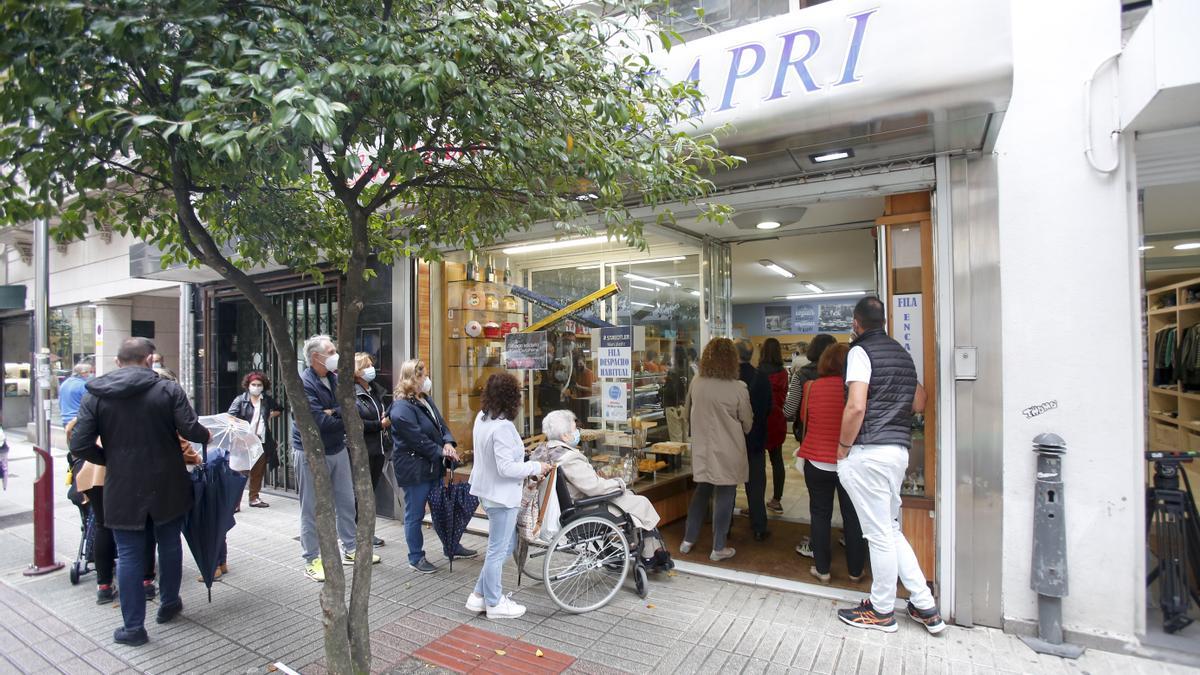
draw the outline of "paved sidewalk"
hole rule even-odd
[[[480,560],[456,561],[451,573],[438,553],[429,559],[444,568],[435,575],[419,575],[406,568],[401,524],[381,520],[378,534],[389,543],[378,551],[385,561],[375,568],[370,616],[376,672],[527,671],[589,673],[944,673],[993,672],[1066,673],[1173,673],[1200,672],[1131,656],[1091,650],[1077,662],[1035,655],[1014,637],[989,628],[952,628],[936,639],[906,619],[896,634],[867,633],[836,622],[833,601],[680,574],[652,579],[649,599],[638,600],[631,584],[605,608],[582,616],[559,612],[541,587],[526,580],[518,590],[510,564],[504,584],[530,611],[520,619],[493,622],[466,612],[462,605],[480,570]],[[45,672],[262,673],[267,665],[279,661],[305,674],[325,673],[317,585],[303,577],[298,541],[298,502],[285,497],[270,497],[270,509],[243,509],[229,539],[231,573],[215,584],[210,605],[189,555],[185,554],[183,618],[165,626],[149,622],[150,643],[137,649],[113,644],[111,634],[121,621],[118,608],[94,604],[95,576],[89,574],[79,586],[70,585],[65,571],[31,579],[20,575],[32,558],[32,525],[23,514],[31,503],[29,480],[34,463],[14,452],[14,478],[7,493],[0,493],[0,674]],[[78,543],[78,514],[63,498],[56,508],[56,542],[60,559],[72,558]],[[484,539],[467,534],[465,545],[482,550]],[[55,472],[61,482],[62,461],[56,461]]]

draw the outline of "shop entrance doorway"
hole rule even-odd
[[[924,415],[914,415],[911,460],[903,488],[902,528],[914,547],[928,580],[935,581],[936,405],[933,296],[932,231],[929,192],[867,197],[757,210],[741,206],[737,215],[738,225],[751,225],[730,240],[733,314],[731,337],[748,339],[755,346],[753,364],[758,367],[764,343],[771,338],[780,342],[787,371],[806,365],[807,348],[821,333],[848,344],[854,305],[865,295],[878,295],[888,307],[888,332],[910,350],[931,403]],[[810,494],[796,452],[799,444],[789,420],[780,453],[781,463],[767,460],[766,499],[779,501],[767,510],[769,538],[758,542],[753,536],[745,489],[739,490],[729,545],[738,551],[731,560],[710,563],[712,528],[707,523],[692,553],[677,556],[681,560],[749,573],[822,585],[812,574]],[[844,551],[840,508],[834,505],[830,587],[866,592],[870,584],[869,562],[861,581],[851,580]],[[674,552],[682,541],[684,523],[680,520],[663,528]]]

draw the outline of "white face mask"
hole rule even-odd
[[[152,366],[152,369],[157,372],[162,372],[163,368],[162,364],[158,362],[154,362]]]
[[[324,363],[326,369],[331,372],[335,372],[338,370],[339,356],[338,352],[328,356],[327,356]]]
[[[427,395],[432,392],[433,384],[431,379],[427,376],[424,380],[422,386],[422,392]]]
[[[376,371],[373,366],[364,369],[361,376],[363,380],[369,383],[375,380],[376,376]]]
[[[251,395],[256,397],[261,395],[263,391],[263,385],[255,383],[248,386],[248,391]]]

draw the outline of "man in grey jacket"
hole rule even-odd
[[[856,337],[847,356],[847,401],[843,415],[838,451],[838,477],[854,505],[869,544],[872,578],[871,596],[856,607],[838,611],[838,617],[848,625],[893,633],[898,629],[893,610],[898,576],[910,593],[906,613],[934,635],[946,629],[913,550],[900,529],[900,490],[910,458],[912,413],[924,411],[926,397],[910,354],[884,331],[884,305],[877,297],[866,297],[855,306],[852,329]]]

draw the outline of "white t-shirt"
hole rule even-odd
[[[860,346],[855,346],[850,349],[847,356],[846,376],[844,381],[848,382],[856,382],[869,383],[871,379],[872,367],[868,356],[864,349]]]

